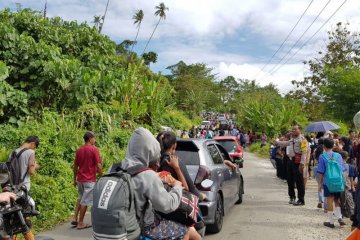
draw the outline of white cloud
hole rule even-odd
[[[294,88],[291,83],[291,80],[301,80],[304,76],[305,70],[303,64],[289,64],[284,66],[288,71],[281,72],[279,71],[272,75],[266,71],[261,71],[262,65],[239,64],[241,65],[233,64],[228,64],[221,62],[217,68],[220,74],[220,77],[224,78],[229,75],[233,76],[238,79],[248,79],[252,80],[257,75],[257,79],[256,81],[259,85],[263,86],[267,85],[271,83],[276,85],[282,94],[286,93]],[[275,65],[272,65],[271,68]]]

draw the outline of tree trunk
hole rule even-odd
[[[44,10],[44,16],[43,14],[44,18],[46,18],[47,10],[47,0],[46,0]]]
[[[99,29],[99,33],[101,33],[105,19],[107,13],[109,2],[111,0],[108,0],[107,3],[106,8],[104,14],[102,18],[102,22],[100,24]]]
[[[130,52],[131,56],[133,51],[134,46],[137,42],[136,43],[137,40],[141,25],[139,25],[136,36],[134,42],[133,46],[132,44],[131,53]]]
[[[147,43],[142,53],[143,54],[144,54],[149,44],[149,43],[151,40],[159,24],[161,20],[161,18],[159,18],[159,20],[154,29],[148,41],[147,42]]]

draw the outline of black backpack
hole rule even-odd
[[[13,185],[20,185],[24,181],[27,174],[27,170],[23,176],[21,174],[21,166],[20,159],[19,159],[23,152],[27,151],[28,149],[29,148],[24,148],[18,153],[15,152],[17,151],[13,151],[10,157],[6,163],[8,169],[10,173],[10,183]]]

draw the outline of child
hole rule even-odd
[[[176,143],[177,139],[174,133],[169,131],[165,131],[158,134],[157,139],[160,144],[161,150],[161,154],[159,166],[158,171],[166,171],[170,172],[173,177],[183,183],[185,189],[197,196],[201,200],[206,199],[206,195],[198,191],[195,186],[188,172],[186,167],[175,155],[176,147]],[[178,163],[179,168],[174,168],[171,162],[176,159]]]
[[[340,154],[342,157],[344,161],[345,169],[346,167],[345,177],[346,189],[347,189],[351,192],[355,192],[355,185],[356,169],[352,164],[348,164],[351,160],[347,151],[341,151]]]
[[[318,167],[319,159],[321,155],[324,151],[323,147],[323,143],[324,139],[322,138],[320,138],[316,141],[318,141],[317,146],[314,153],[314,158],[315,162],[314,169],[314,176],[319,186],[319,175],[317,171]],[[324,211],[327,212],[327,207],[326,200],[324,197],[323,190],[318,192],[318,203],[317,207],[321,209],[322,208],[324,208]]]
[[[346,171],[346,169],[342,159],[341,155],[332,151],[334,147],[334,140],[329,138],[324,138],[324,152],[319,158],[319,163],[317,171],[319,174],[319,193],[324,188],[324,195],[327,199],[327,207],[328,221],[324,222],[324,226],[331,228],[335,227],[334,223],[333,214],[336,217],[341,227],[342,226],[346,225],[342,218],[340,204],[340,200],[341,192],[330,192],[327,184],[326,177],[326,169],[328,165],[327,161],[336,161],[341,167],[342,174]],[[334,210],[334,203],[335,205],[335,213]],[[342,179],[345,179],[344,175]]]

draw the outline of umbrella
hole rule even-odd
[[[340,127],[336,124],[330,121],[323,121],[319,122],[315,122],[309,125],[305,130],[305,132],[324,132],[324,133],[331,130],[339,129]]]

